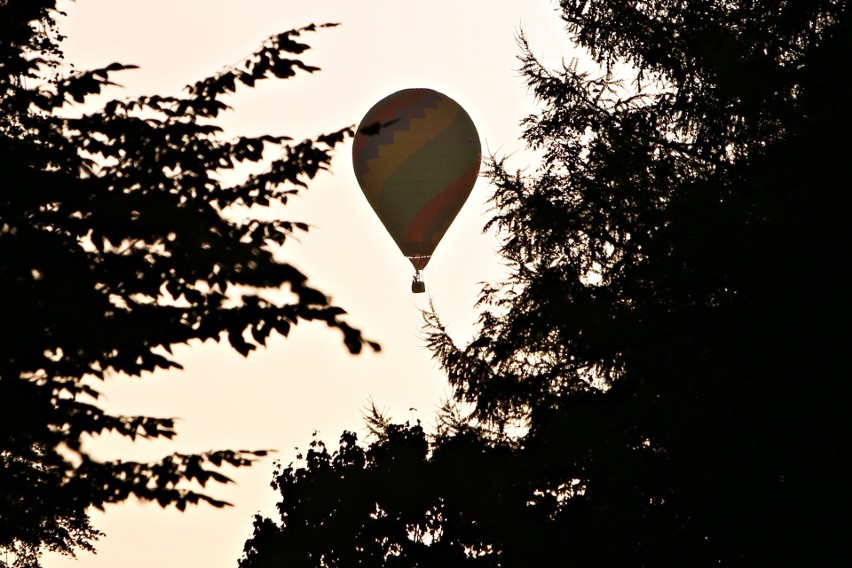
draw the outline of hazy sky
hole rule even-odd
[[[265,349],[245,359],[219,344],[198,344],[175,352],[185,370],[144,376],[141,380],[115,376],[103,386],[106,407],[113,412],[180,417],[176,443],[95,441],[91,446],[97,456],[152,460],[174,451],[201,451],[224,448],[276,449],[278,454],[247,470],[232,471],[237,485],[211,488],[211,493],[236,505],[223,511],[204,506],[182,513],[150,504],[125,503],[92,515],[96,526],[107,533],[96,555],[81,553],[78,561],[50,555],[46,567],[235,567],[256,511],[272,515],[277,497],[269,486],[274,458],[289,464],[299,447],[306,448],[314,431],[333,449],[343,428],[363,432],[362,412],[371,399],[397,420],[419,419],[428,425],[447,390],[445,379],[423,346],[420,311],[432,299],[445,323],[460,343],[467,340],[476,317],[474,306],[480,283],[500,276],[495,236],[481,234],[487,215],[488,182],[481,178],[424,272],[428,294],[410,294],[412,270],[369,207],[354,178],[348,144],[340,149],[331,170],[281,212],[288,219],[309,222],[313,230],[285,250],[287,257],[350,314],[350,322],[383,345],[382,353],[349,357],[337,334],[321,326],[299,325],[288,339],[275,338]],[[142,67],[115,77],[125,88],[109,91],[112,98],[140,94],[176,94],[185,85],[249,56],[266,36],[314,22],[339,22],[341,26],[304,37],[313,48],[303,58],[323,71],[283,81],[268,81],[232,97],[233,111],[222,121],[228,135],[283,134],[299,139],[355,124],[376,101],[402,88],[428,87],[449,95],[467,110],[480,132],[484,151],[513,155],[516,166],[534,165],[534,158],[522,151],[518,121],[532,109],[532,100],[518,72],[516,34],[523,27],[535,51],[552,63],[572,55],[552,0],[303,0],[144,0],[80,0],[63,6],[69,16],[61,22],[67,60],[81,70],[117,61]]]

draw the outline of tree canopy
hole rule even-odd
[[[227,450],[166,456],[161,462],[97,461],[85,450],[84,439],[108,432],[129,438],[173,438],[175,431],[172,418],[113,415],[99,405],[97,381],[109,374],[140,375],[145,372],[181,366],[170,354],[173,346],[196,340],[225,340],[244,356],[275,333],[286,336],[299,321],[319,321],[340,332],[347,350],[357,354],[365,345],[377,348],[346,321],[343,310],[335,306],[296,268],[280,258],[277,249],[292,233],[307,230],[303,223],[265,219],[256,212],[271,203],[284,203],[330,164],[335,146],[353,133],[347,128],[299,142],[279,134],[226,140],[215,120],[228,109],[227,95],[270,78],[284,79],[319,70],[300,59],[309,47],[301,37],[323,26],[311,26],[274,35],[242,63],[191,84],[181,95],[152,95],[103,102],[102,90],[131,65],[113,63],[104,68],[68,74],[63,66],[55,0],[3,0],[0,5],[0,316],[0,548],[12,552],[19,566],[33,566],[41,549],[65,552],[91,547],[99,533],[89,525],[85,510],[135,497],[181,508],[197,502],[226,505],[203,488],[209,482],[229,482],[220,465],[245,466],[264,451]],[[222,181],[237,164],[254,164],[253,174],[236,183]],[[281,291],[285,300],[270,300],[263,290]]]
[[[593,72],[573,60],[554,70],[542,65],[520,37],[522,71],[542,110],[524,120],[526,143],[543,154],[542,166],[531,172],[511,170],[499,156],[489,163],[495,213],[490,223],[502,233],[509,278],[482,290],[478,333],[467,346],[453,344],[435,313],[427,314],[430,348],[449,376],[459,416],[428,437],[418,425],[384,425],[366,448],[345,434],[335,452],[314,448],[305,461],[280,471],[275,483],[282,493],[278,521],[258,517],[239,566],[609,566],[730,566],[833,565],[848,555],[843,544],[849,473],[847,356],[850,274],[844,258],[849,229],[852,112],[847,102],[851,50],[849,2],[841,0],[788,1],[562,0],[560,12],[568,33],[598,66]]]

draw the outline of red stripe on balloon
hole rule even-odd
[[[478,160],[475,165],[465,172],[425,205],[417,214],[409,225],[407,232],[407,239],[415,243],[432,243],[436,244],[454,218],[455,214],[447,220],[442,214],[448,211],[456,211],[460,208],[467,196],[479,172],[480,164]]]

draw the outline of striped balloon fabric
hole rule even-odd
[[[469,195],[478,176],[481,158],[481,148],[476,128],[466,111],[452,99],[434,90],[419,88],[399,91],[383,99],[371,108],[358,126],[353,145],[353,164],[356,177],[370,204],[402,252],[412,263],[418,272],[426,266],[435,248]]]

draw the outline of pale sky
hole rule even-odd
[[[182,513],[153,504],[125,503],[92,514],[95,526],[107,533],[96,555],[81,552],[77,561],[52,555],[45,558],[45,567],[216,568],[235,567],[256,512],[272,516],[278,497],[269,486],[274,458],[286,464],[294,460],[297,446],[305,450],[315,430],[331,449],[344,428],[364,434],[362,412],[371,399],[397,420],[417,419],[432,425],[435,409],[448,392],[444,376],[423,345],[420,312],[431,298],[454,337],[464,343],[471,334],[479,283],[500,277],[496,237],[482,234],[490,188],[481,178],[424,272],[427,294],[412,295],[409,288],[413,271],[370,208],[354,179],[349,144],[340,147],[331,172],[318,177],[305,194],[282,210],[282,217],[312,224],[312,230],[285,249],[285,256],[350,314],[349,321],[384,346],[381,354],[348,355],[337,333],[320,326],[299,325],[288,339],[275,338],[267,347],[245,359],[221,345],[209,343],[175,351],[185,370],[145,375],[141,380],[115,377],[102,386],[105,408],[118,413],[180,417],[176,442],[125,443],[99,439],[90,446],[97,456],[152,460],[171,452],[219,449],[275,449],[278,453],[248,469],[227,471],[238,484],[208,488],[213,495],[235,504],[227,510],[200,506]],[[465,108],[478,128],[484,151],[512,154],[515,166],[535,166],[535,157],[523,151],[518,123],[532,108],[532,100],[518,72],[516,33],[523,28],[536,52],[552,63],[573,56],[552,0],[303,0],[144,0],[81,0],[64,5],[69,17],[61,21],[67,61],[82,69],[120,62],[142,67],[113,77],[125,88],[109,91],[112,97],[146,94],[177,94],[181,88],[251,54],[267,36],[314,22],[339,22],[341,26],[304,37],[313,48],[303,59],[323,69],[318,73],[262,83],[231,98],[232,110],[222,122],[228,136],[268,133],[303,138],[355,124],[376,101],[402,88],[429,87],[450,96]]]

